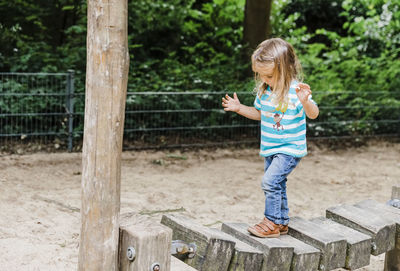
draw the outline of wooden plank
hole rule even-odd
[[[292,217],[289,226],[289,234],[294,237],[310,245],[320,249],[321,253],[321,259],[319,269],[324,270],[330,270],[346,266],[345,265],[346,253],[346,247],[347,243],[343,236],[338,235],[325,229],[319,225],[299,217]]]
[[[396,216],[400,216],[400,209],[398,208],[396,208],[387,204],[381,203],[371,199],[367,199],[357,203],[353,206],[360,207],[376,209],[373,211],[375,212],[376,210],[381,211],[381,210],[387,213],[387,212],[392,213]],[[387,214],[390,216],[392,215]]]
[[[400,270],[400,259],[399,236],[398,232],[397,230],[396,247],[396,248],[392,250],[387,252],[385,256],[385,267],[384,271],[399,270]],[[391,199],[388,203],[392,206],[390,210],[389,211],[393,212],[395,211],[391,209],[395,209],[396,211],[400,211],[400,185],[394,185],[392,188],[392,192]]]
[[[347,250],[346,255],[345,268],[353,270],[366,266],[370,265],[371,237],[367,235],[357,231],[338,223],[323,217],[319,217],[309,220],[319,225],[320,225],[330,231],[333,231],[339,235],[343,236],[347,242]]]
[[[392,220],[396,225],[396,237],[395,244],[396,248],[400,249],[400,209],[387,205],[378,202],[370,199],[368,199],[360,202],[354,205],[354,206],[368,210],[375,213],[381,217]]]
[[[128,0],[116,0],[111,3],[104,1],[87,1],[87,53],[85,111],[82,164],[81,231],[79,246],[78,271],[102,270],[113,271],[118,270],[119,215],[120,211],[120,193],[121,153],[122,149],[127,85],[129,66],[129,55],[127,34],[128,28]]]
[[[235,243],[229,240],[224,239],[211,231],[210,229],[199,224],[186,217],[179,215],[164,215],[162,218],[161,223],[169,227],[173,230],[173,240],[182,240],[188,243],[193,243],[198,247],[195,255],[192,259],[186,258],[180,258],[187,264],[201,271],[221,271],[228,270],[229,265],[234,252]]]
[[[261,271],[264,255],[262,251],[253,247],[230,235],[218,229],[214,228],[209,229],[214,232],[218,236],[220,236],[225,239],[230,240],[235,243],[235,251],[230,263],[228,270],[231,271]]]
[[[119,254],[119,270],[122,271],[149,270],[153,264],[158,263],[160,267],[160,270],[170,270],[171,256],[170,254],[172,238],[172,229],[148,219],[143,216],[130,214],[121,216],[120,231]],[[128,247],[133,247],[136,252],[136,258],[132,261],[128,259],[127,254]]]
[[[198,270],[188,265],[182,261],[173,256],[171,256],[171,271],[194,271]]]
[[[372,237],[371,253],[375,256],[393,249],[395,246],[395,241],[396,227],[394,222],[385,218],[380,217],[376,212],[373,212],[353,206],[343,204],[326,210],[326,217],[331,219],[341,224],[345,225]]]
[[[391,199],[396,199],[400,200],[400,185],[397,184],[397,185],[392,186],[392,192]]]
[[[294,248],[289,246],[277,238],[260,238],[253,236],[247,231],[248,225],[244,223],[224,223],[222,226],[222,231],[227,233],[252,246],[264,252],[265,255],[264,258],[262,270],[265,271],[289,271],[290,269],[293,253]]]
[[[289,246],[294,248],[292,261],[290,271],[311,271],[318,270],[321,254],[320,250],[301,241],[289,235],[281,235],[279,238],[281,241]]]

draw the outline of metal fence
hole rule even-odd
[[[72,120],[73,108],[74,74],[71,70],[69,73],[0,73],[0,143],[3,148],[11,144],[15,144],[34,141],[43,144],[53,143],[58,144],[62,144],[66,141],[69,148],[71,149],[73,125]]]
[[[127,92],[124,138],[124,149],[221,145],[236,144],[257,144],[259,140],[259,122],[250,120],[233,113],[224,111],[221,106],[221,98],[226,92]],[[75,90],[74,71],[66,73],[0,73],[0,142],[3,149],[22,144],[49,145],[70,150],[81,148],[84,118],[84,91],[82,87]],[[362,93],[347,91],[324,92],[320,91],[312,94],[321,101],[319,118],[315,120],[308,120],[308,138],[313,140],[355,138],[379,136],[392,137],[400,137],[400,92],[392,92],[366,91]],[[239,92],[238,95],[242,103],[252,105],[255,95],[250,92]],[[361,100],[354,99],[354,95],[360,96]]]

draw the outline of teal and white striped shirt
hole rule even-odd
[[[290,87],[288,103],[284,104],[278,104],[274,95],[268,86],[266,92],[261,97],[257,96],[254,102],[254,105],[256,109],[261,111],[261,132],[260,155],[266,157],[274,154],[281,153],[297,157],[302,157],[307,154],[306,133],[306,115],[302,104],[297,96],[295,88],[297,86],[297,82],[293,81]],[[309,99],[315,103],[312,99],[310,94]]]

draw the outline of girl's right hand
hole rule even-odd
[[[225,111],[232,111],[237,113],[240,109],[240,106],[241,104],[237,96],[236,92],[235,91],[233,98],[231,97],[227,94],[222,99],[222,106],[223,106]]]

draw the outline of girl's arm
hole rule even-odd
[[[232,111],[238,113],[238,114],[253,120],[261,120],[261,112],[254,107],[251,107],[241,104],[238,98],[236,93],[234,93],[234,98],[230,97],[227,93],[222,99],[222,107],[223,105],[225,111]]]
[[[303,103],[303,107],[308,118],[312,119],[316,119],[318,117],[319,113],[319,109],[317,105],[312,102],[308,100],[307,101]]]
[[[308,118],[313,119],[317,118],[319,114],[319,110],[318,106],[309,100],[308,98],[311,94],[311,90],[309,84],[299,83],[297,89],[296,87],[296,92],[299,99],[302,104],[306,114]]]

